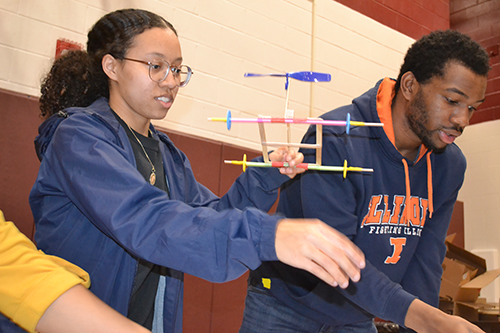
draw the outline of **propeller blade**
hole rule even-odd
[[[244,77],[256,77],[269,76],[280,77],[284,77],[287,75],[285,74],[270,74],[272,73],[266,74],[262,74],[250,73],[246,73],[245,72]]]
[[[300,72],[294,72],[288,73],[288,76],[297,80],[309,82],[327,82],[331,81],[331,75],[326,73],[313,72],[309,71],[304,71]]]
[[[280,77],[284,77],[288,76],[289,77],[300,81],[313,82],[327,82],[331,81],[331,75],[326,73],[322,73],[309,71],[303,71],[299,72],[292,72],[285,74],[267,73],[269,74],[246,73],[243,75],[246,77],[260,77],[265,76]]]

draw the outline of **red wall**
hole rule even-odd
[[[486,99],[472,118],[471,124],[500,119],[500,57],[499,53],[500,37],[500,1],[496,0],[452,0],[450,4],[450,23],[452,28],[467,34],[480,43],[490,53],[490,64],[492,68],[489,75]]]
[[[450,0],[334,0],[383,24],[410,37],[417,39],[433,30],[446,29],[450,27],[449,11]]]
[[[489,75],[486,99],[471,119],[471,125],[487,121],[500,119],[500,57],[499,53],[500,43],[500,1],[496,0],[355,0],[334,0],[412,38],[417,39],[433,30],[452,28],[469,35],[486,49],[490,55],[490,64],[492,69]]]
[[[38,127],[41,122],[38,99],[29,96],[0,89],[0,208],[3,212],[7,221],[14,221],[19,229],[31,239],[34,232],[33,219],[28,201],[29,193],[38,173],[39,163],[35,152],[34,143]]]

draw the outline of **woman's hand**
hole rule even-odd
[[[305,169],[301,168],[296,168],[295,166],[303,162],[304,157],[302,153],[298,152],[291,148],[287,149],[286,147],[280,147],[274,151],[269,154],[269,158],[271,162],[283,162],[288,163],[288,167],[283,167],[279,168],[280,173],[289,176],[290,178],[294,178],[296,174],[304,173]]]

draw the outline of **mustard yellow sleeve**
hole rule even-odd
[[[42,251],[38,251],[33,243],[17,229],[13,222],[6,222],[2,211],[0,211],[0,312],[24,329],[30,332],[35,332],[35,327],[47,308],[62,294],[77,284],[83,284],[88,288],[90,284],[89,275],[82,269],[58,257],[45,255]]]

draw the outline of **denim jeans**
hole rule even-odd
[[[327,326],[303,316],[282,303],[262,289],[253,286],[249,286],[245,303],[245,308],[243,321],[239,333],[339,333],[378,333],[373,321],[368,321],[341,326]]]

